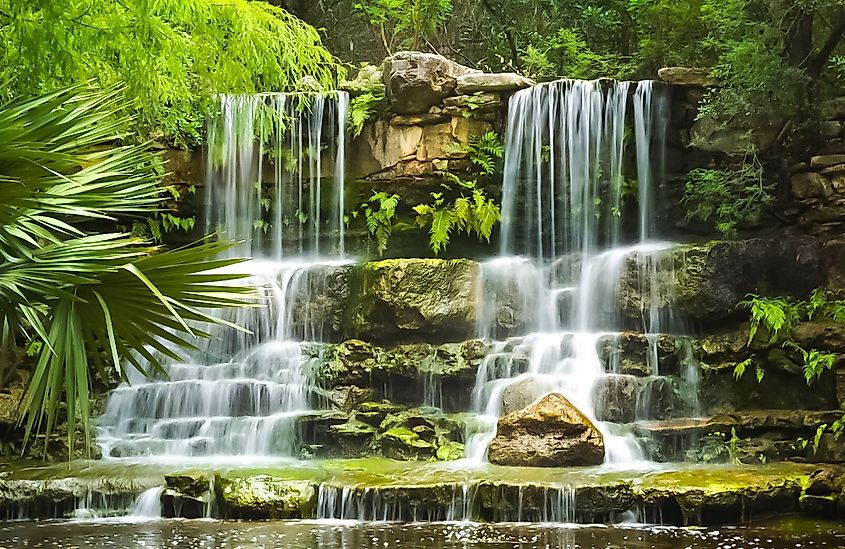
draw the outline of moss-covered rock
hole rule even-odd
[[[363,390],[372,397],[388,398],[393,401],[414,405],[427,401],[451,411],[466,409],[469,405],[469,398],[478,368],[491,344],[487,341],[475,340],[437,345],[421,343],[399,345],[391,348],[379,347],[363,341],[353,339],[328,347],[312,375],[326,388],[329,402],[340,409],[349,410],[360,404]],[[351,387],[359,387],[361,391],[354,391]]]
[[[380,438],[382,454],[386,457],[394,459],[405,460],[427,459],[433,457],[436,452],[436,448],[433,444],[422,439],[419,434],[406,427],[393,427],[384,432]]]
[[[408,259],[393,259],[359,265],[355,268],[350,295],[355,296],[347,313],[347,336],[372,341],[391,341],[395,342],[413,340],[440,341],[468,338],[474,330],[476,313],[476,288],[478,281],[478,264],[470,260]]]
[[[674,265],[677,283],[676,288],[677,303],[687,317],[706,324],[717,324],[744,314],[735,307],[750,292],[772,295],[788,295],[807,296],[812,289],[826,285],[833,260],[817,239],[790,238],[786,239],[754,239],[734,241],[717,241],[702,245],[685,246],[676,250]]]
[[[259,519],[289,519],[314,517],[317,493],[315,485],[308,481],[298,481],[279,479],[265,474],[245,477],[232,477],[218,476],[215,483],[219,503],[224,516],[230,518]]]

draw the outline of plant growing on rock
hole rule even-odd
[[[442,192],[430,193],[433,201],[427,204],[419,204],[412,209],[417,213],[415,224],[421,228],[429,227],[429,245],[436,256],[448,245],[453,230],[469,234],[475,234],[478,238],[489,242],[494,225],[501,219],[500,207],[478,187],[476,180],[465,181],[453,174],[447,173],[443,175],[460,187],[460,196],[451,202],[446,202]],[[452,186],[445,184],[441,185],[447,190],[452,190]]]
[[[372,195],[367,201],[360,205],[358,210],[353,210],[352,214],[353,218],[357,217],[359,211],[364,214],[367,230],[371,238],[375,240],[377,250],[380,256],[386,252],[392,232],[400,197],[396,194],[388,194],[384,192],[374,190]]]
[[[838,300],[833,292],[823,289],[816,289],[811,294],[809,300],[794,301],[788,297],[764,297],[754,294],[749,294],[746,299],[740,302],[739,307],[750,310],[750,320],[748,345],[750,345],[761,326],[766,329],[769,335],[768,342],[772,344],[782,340],[781,347],[794,351],[801,357],[804,377],[808,385],[819,379],[824,372],[833,368],[838,358],[836,354],[815,349],[805,349],[790,339],[795,326],[800,322],[820,318],[827,318],[836,323],[845,322],[845,300]],[[758,383],[764,379],[765,371],[756,359],[756,354],[735,365],[734,376],[737,380],[741,378],[750,365],[754,365]]]
[[[477,176],[470,180],[465,180],[452,173],[440,172],[447,181],[440,185],[447,191],[453,191],[456,185],[460,196],[447,203],[443,192],[431,192],[432,202],[418,205],[412,209],[417,213],[415,224],[421,228],[429,227],[429,245],[436,256],[448,245],[453,230],[469,234],[474,234],[481,240],[489,241],[494,226],[501,218],[500,208],[478,185],[478,176],[490,176],[495,172],[497,160],[503,157],[504,149],[495,132],[489,132],[470,140],[466,146],[457,145],[450,148],[453,151],[467,154],[470,161],[477,169]]]
[[[349,107],[348,122],[350,130],[355,137],[360,135],[366,122],[377,112],[378,106],[384,102],[385,96],[383,91],[368,91],[352,98]]]
[[[759,221],[766,206],[772,202],[771,185],[765,185],[763,178],[763,168],[753,150],[746,153],[738,167],[727,169],[712,169],[698,168],[688,172],[682,202],[687,208],[686,220],[698,220],[712,223],[715,229],[724,236],[734,236],[738,226],[755,223]]]

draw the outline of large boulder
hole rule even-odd
[[[488,449],[488,460],[496,465],[553,467],[602,464],[604,457],[604,444],[602,435],[586,416],[559,393],[551,393],[531,406],[504,416],[498,421],[497,432]]]
[[[383,65],[383,78],[392,111],[401,114],[418,114],[427,112],[431,107],[440,103],[444,98],[455,94],[458,76],[481,72],[467,67],[439,55],[412,51],[403,51],[386,58]]]
[[[347,312],[349,318],[346,326],[350,337],[371,341],[385,341],[410,340],[441,341],[465,339],[472,335],[475,325],[478,264],[470,260],[410,259],[394,259],[362,264],[355,273],[356,285],[350,294],[355,301]]]

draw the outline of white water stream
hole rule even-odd
[[[147,379],[138,372],[111,393],[100,426],[99,442],[106,458],[147,458],[156,462],[214,458],[223,460],[297,457],[295,419],[308,410],[311,384],[307,371],[309,359],[301,352],[302,341],[323,341],[331,331],[330,321],[310,306],[331,282],[332,267],[344,262],[344,197],[345,123],[348,105],[347,93],[340,92],[327,96],[312,94],[264,94],[219,96],[219,113],[209,125],[208,179],[206,186],[206,227],[241,243],[230,253],[257,258],[235,269],[253,275],[245,282],[258,288],[260,307],[227,311],[230,320],[250,331],[246,333],[212,327],[212,337],[184,363],[172,363],[167,367],[168,379]]]
[[[613,375],[599,357],[599,341],[624,330],[620,289],[633,263],[642,276],[636,277],[637,291],[649,293],[636,330],[646,333],[651,353],[656,355],[655,335],[665,329],[665,313],[658,306],[661,289],[656,276],[657,264],[670,248],[668,243],[652,241],[654,189],[661,176],[665,107],[664,99],[655,96],[653,82],[639,82],[631,98],[629,82],[563,81],[541,84],[519,92],[510,98],[504,176],[500,256],[482,265],[478,337],[490,337],[502,332],[521,337],[497,345],[478,371],[471,405],[477,418],[467,434],[466,458],[483,463],[509,388],[538,397],[551,392],[560,392],[595,421],[597,415],[596,388],[602,376]],[[596,421],[605,438],[605,464],[629,467],[644,462],[644,453],[629,432],[617,425]],[[637,161],[634,173],[625,173],[626,127],[632,126]],[[628,115],[628,104],[633,103],[633,116]]]

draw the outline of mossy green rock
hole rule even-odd
[[[478,263],[464,259],[449,260],[431,259],[393,259],[362,264],[353,271],[350,281],[350,296],[354,296],[347,312],[347,336],[373,341],[439,341],[467,339],[474,330],[476,314],[476,294],[479,270]]]
[[[316,504],[316,488],[310,481],[296,481],[279,479],[266,475],[254,475],[256,476],[230,478],[218,477],[216,484],[218,499],[222,506],[224,515],[231,518],[260,519],[283,519],[306,518],[314,516],[314,511]]]
[[[381,439],[382,452],[384,456],[389,458],[403,460],[426,459],[431,457],[435,454],[436,450],[435,446],[431,443],[424,440],[416,433],[407,427],[394,427],[384,432]]]

